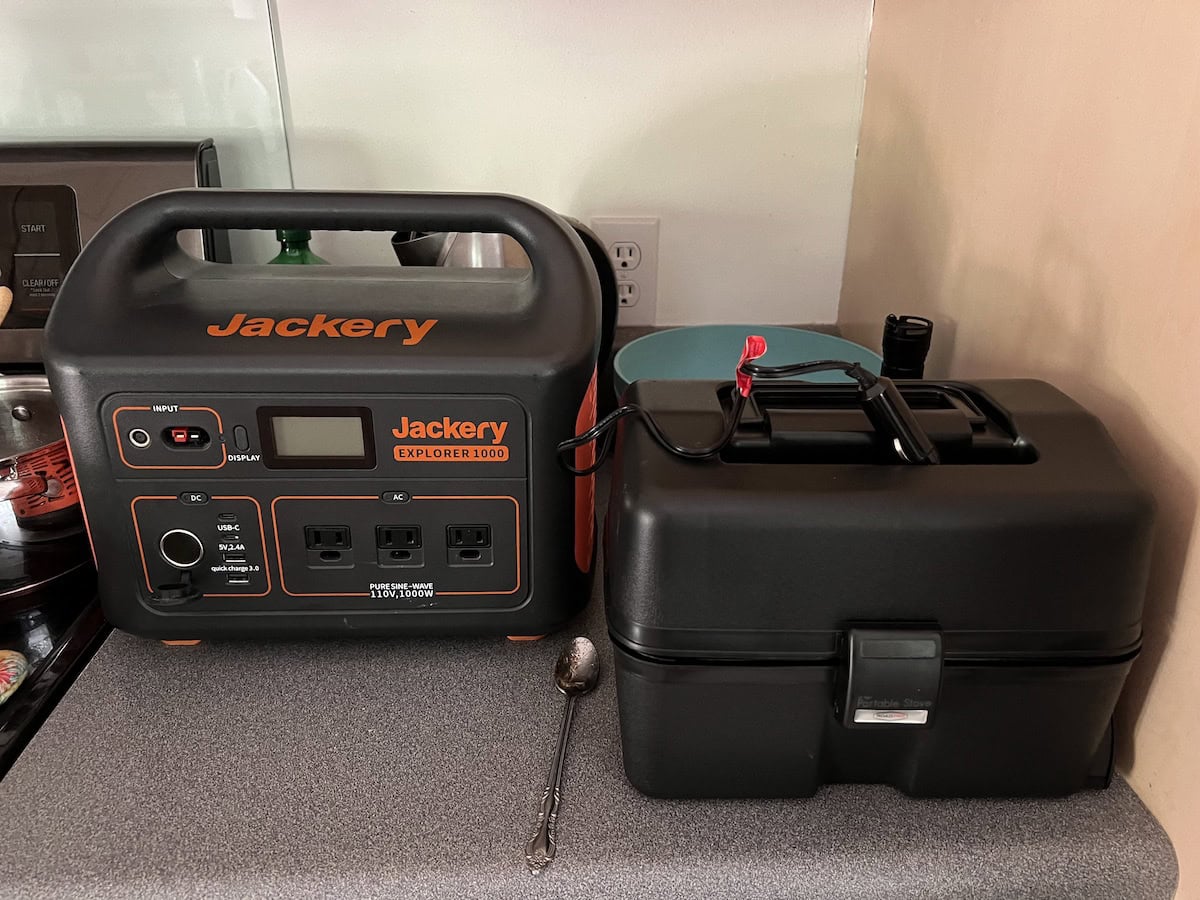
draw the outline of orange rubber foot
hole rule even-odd
[[[177,647],[200,645],[201,641],[197,639],[195,640],[162,640],[161,643],[166,646]]]
[[[543,639],[546,635],[519,636],[509,635],[506,639],[515,642],[537,641]]]

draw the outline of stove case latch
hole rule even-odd
[[[942,645],[940,632],[929,630],[851,628],[845,634],[844,655],[834,703],[835,711],[843,725],[850,728],[907,727],[928,727],[933,724],[942,675]]]

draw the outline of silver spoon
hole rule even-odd
[[[564,648],[555,665],[555,684],[567,699],[552,767],[540,805],[535,831],[526,848],[526,860],[531,872],[537,875],[548,866],[556,854],[556,823],[560,801],[560,786],[563,767],[576,698],[590,692],[597,683],[599,672],[599,658],[595,645],[585,637],[576,637]]]

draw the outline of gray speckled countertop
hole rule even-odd
[[[10,826],[0,856],[0,897],[39,898],[500,898],[719,897],[764,898],[1171,898],[1176,880],[1175,856],[1161,829],[1123,780],[1106,790],[1053,801],[916,801],[885,787],[845,786],[826,789],[810,801],[664,802],[642,797],[623,780],[612,677],[579,705],[566,774],[558,860],[538,879],[524,868],[522,857],[562,709],[549,679],[565,634],[533,644],[491,640],[212,644],[176,649],[116,632],[105,644],[0,786],[0,814]],[[596,638],[612,674],[599,603],[594,601],[576,630]]]

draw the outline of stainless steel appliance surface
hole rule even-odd
[[[0,773],[4,774],[108,633],[95,592],[95,578],[73,473],[57,409],[43,374],[0,375],[0,652],[27,665],[27,675],[0,699]]]
[[[0,596],[0,649],[20,652],[28,662],[29,671],[23,682],[0,706],[0,779],[4,776],[111,630],[104,620],[95,589],[95,572],[90,564],[74,569],[50,582]]]
[[[220,187],[217,153],[212,140],[205,141],[0,144],[0,287],[12,291],[12,306],[0,327],[0,362],[6,365],[35,363],[41,360],[41,331],[62,281],[81,248],[115,214],[150,195],[179,187]],[[215,261],[230,261],[227,233],[213,230],[181,235],[181,244],[193,255]]]
[[[89,563],[90,555],[76,484],[58,410],[44,375],[0,376],[0,602],[10,595],[53,581]]]

